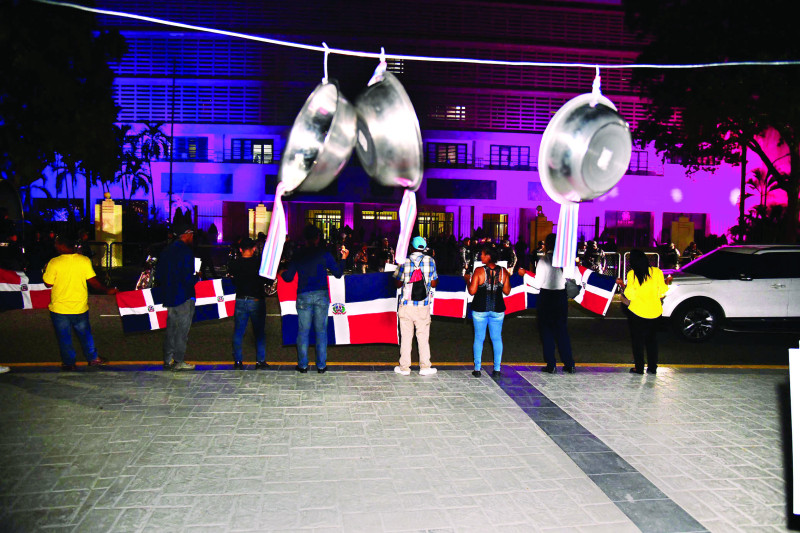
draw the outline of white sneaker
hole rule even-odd
[[[0,366],[0,374],[5,373],[10,371],[10,368],[5,366]]]
[[[195,369],[195,365],[189,363],[183,362],[177,362],[172,366],[172,370],[174,371],[191,370]]]
[[[394,372],[401,375],[408,376],[412,373],[411,372],[410,369],[404,370],[399,366],[395,366],[394,368]]]
[[[420,369],[419,373],[422,377],[423,376],[433,375],[437,373],[437,369],[433,367],[428,367],[430,368],[426,368]]]

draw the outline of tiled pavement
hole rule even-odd
[[[663,367],[657,376],[633,376],[624,369],[580,369],[576,375],[544,375],[529,367],[505,367],[503,379],[473,378],[467,369],[441,369],[435,377],[399,376],[386,369],[333,368],[326,374],[297,374],[288,368],[241,372],[216,370],[186,373],[148,372],[9,373],[0,377],[0,531],[366,531],[564,531],[624,533],[630,531],[785,531],[786,504],[777,388],[788,381],[788,371],[728,370],[677,371]]]

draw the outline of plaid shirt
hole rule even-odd
[[[432,298],[432,293],[431,282],[439,278],[436,269],[436,264],[433,258],[418,252],[413,252],[397,270],[393,274],[394,278],[403,282],[404,286],[401,289],[401,305],[428,306]],[[416,269],[418,264],[426,284],[426,288],[428,294],[425,300],[415,301],[408,299],[410,295],[410,289],[409,280],[415,269]]]

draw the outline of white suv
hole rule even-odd
[[[677,270],[666,270],[664,274],[671,274],[673,279],[663,303],[663,316],[670,317],[677,334],[685,340],[700,342],[710,339],[723,325],[732,326],[738,322],[764,322],[773,320],[788,323],[800,320],[800,246],[790,245],[746,245],[742,246],[724,246],[700,257]]]

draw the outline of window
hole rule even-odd
[[[426,160],[427,164],[433,166],[444,166],[467,165],[467,144],[435,143],[427,143]]]
[[[208,137],[175,137],[175,160],[208,161]]]
[[[490,166],[495,167],[526,170],[530,170],[530,147],[524,146],[512,146],[490,145]]]
[[[648,170],[648,152],[639,150],[632,151],[628,172],[632,174],[647,174]]]
[[[426,189],[426,197],[432,199],[469,199],[492,200],[496,200],[497,182],[493,180],[476,180],[441,178],[426,178],[424,182]]]
[[[314,225],[322,231],[323,239],[330,240],[332,234],[335,235],[335,231],[342,225],[342,212],[339,210],[310,210],[306,212],[306,223]]]
[[[419,212],[417,218],[417,223],[419,234],[427,239],[437,236],[450,236],[453,232],[453,213],[441,212]]]
[[[432,109],[428,117],[435,120],[456,121],[466,121],[466,106],[460,105],[435,105]]]
[[[273,163],[273,140],[269,139],[232,139],[231,146],[231,153],[230,160],[235,161],[251,162],[265,164]]]
[[[491,237],[495,241],[505,238],[508,233],[508,214],[483,214],[483,229],[487,236]]]
[[[394,211],[376,211],[366,210],[362,212],[362,220],[398,220],[398,213]]]

